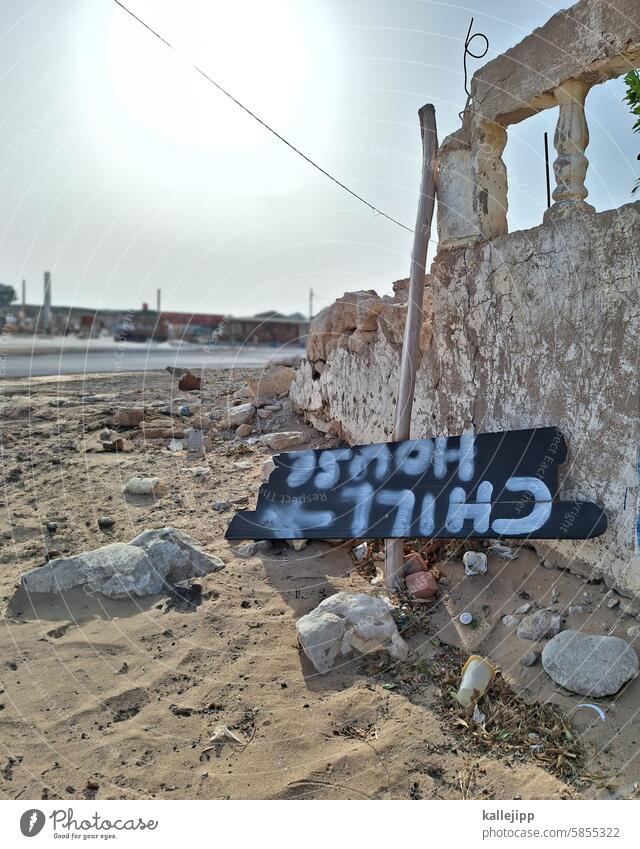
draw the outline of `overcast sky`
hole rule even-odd
[[[456,129],[465,99],[462,70],[463,41],[471,17],[490,40],[489,54],[481,63],[470,60],[471,70],[514,44],[569,2],[469,0],[460,4],[412,0],[127,0],[129,7],[180,48],[175,56],[110,0],[0,0],[0,281],[17,286],[26,277],[29,303],[41,302],[43,270],[52,270],[54,303],[125,308],[155,303],[156,287],[162,287],[164,309],[244,314],[270,309],[307,312],[309,287],[314,288],[316,311],[348,290],[373,288],[381,294],[390,292],[392,281],[407,276],[412,235],[376,215],[324,178],[189,69],[189,60],[197,63],[303,151],[390,215],[414,226],[421,152],[416,111],[426,101],[435,103],[440,139]],[[640,143],[622,99],[624,86],[618,79],[589,92],[587,107],[590,132],[589,200],[601,211],[630,201]],[[509,230],[538,225],[545,207],[543,131],[554,132],[556,109],[511,128],[504,158],[509,172]]]

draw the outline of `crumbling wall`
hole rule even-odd
[[[578,542],[554,541],[539,547],[557,562],[604,576],[610,584],[632,591],[640,591],[640,510],[638,489],[640,294],[638,288],[638,239],[640,232],[640,207],[637,203],[599,214],[586,201],[588,127],[584,104],[590,87],[640,65],[640,23],[637,0],[581,0],[476,72],[460,130],[445,138],[438,152],[437,171],[439,249],[426,283],[422,351],[412,418],[413,437],[460,434],[466,427],[481,432],[553,425],[563,430],[570,449],[561,489],[567,499],[600,501],[609,515],[609,529],[602,538]],[[301,365],[291,392],[294,400],[316,427],[344,435],[351,442],[385,442],[392,433],[400,351],[406,308],[406,284],[398,283],[393,298],[378,298],[372,291],[349,294],[321,313],[311,325],[307,361]],[[553,202],[539,228],[507,234],[507,171],[502,157],[509,125],[549,107],[558,107],[555,146]]]
[[[640,204],[631,204],[616,210],[550,223],[483,242],[440,250],[431,268],[425,291],[426,316],[412,421],[412,437],[451,435],[472,427],[478,432],[556,425],[563,429],[570,451],[560,484],[565,497],[600,502],[609,514],[609,529],[603,537],[582,542],[553,541],[538,547],[559,563],[605,576],[609,583],[634,592],[640,590],[640,560],[637,549],[638,486],[637,453],[640,438],[638,360],[640,349],[640,293],[638,277],[638,234],[640,230]],[[380,299],[373,292],[349,294],[322,312],[311,325],[308,359],[301,364],[292,388],[292,399],[317,428],[342,434],[350,443],[387,441],[392,430],[402,330],[406,313],[406,284],[398,283],[393,298]],[[365,331],[358,328],[357,314],[367,321]]]

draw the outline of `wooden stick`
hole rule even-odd
[[[435,109],[432,104],[426,104],[419,111],[419,117],[423,151],[421,187],[411,259],[408,306],[400,365],[399,386],[394,426],[393,441],[410,439],[410,425],[417,370],[420,357],[420,333],[423,317],[422,307],[425,283],[427,250],[430,237],[436,190],[435,179],[435,167],[438,148]],[[392,539],[385,542],[385,583],[388,588],[393,588],[402,573],[404,545],[402,539]]]

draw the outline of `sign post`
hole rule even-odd
[[[436,190],[435,175],[436,159],[438,146],[435,110],[433,104],[426,104],[419,111],[419,117],[423,151],[423,157],[420,193],[411,259],[408,307],[400,364],[400,373],[393,436],[394,441],[408,440],[410,436],[410,426],[416,376],[420,355],[420,333],[423,317],[423,305],[427,250],[430,237]],[[386,539],[385,544],[385,582],[387,587],[393,588],[402,572],[404,544],[402,539]]]

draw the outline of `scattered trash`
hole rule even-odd
[[[468,551],[463,555],[463,560],[466,576],[472,576],[485,574],[487,570],[487,558],[485,554],[481,552]]]
[[[459,616],[459,620],[461,624],[466,625],[470,625],[473,621],[473,617],[470,612],[464,611]]]
[[[478,724],[482,725],[486,721],[486,716],[479,708],[477,704],[474,707],[472,716],[472,720]]]
[[[461,706],[468,707],[485,693],[495,678],[496,670],[489,661],[477,655],[471,655],[464,665],[461,674],[461,682],[455,698]]]
[[[207,760],[212,752],[219,758],[225,745],[227,744],[240,746],[244,749],[248,743],[237,734],[225,725],[219,725],[214,728],[213,733],[209,739],[210,746],[206,747],[202,752],[200,756],[200,761]]]
[[[168,445],[168,450],[174,452],[182,451],[184,446],[183,440],[176,439],[171,439]]]
[[[582,708],[586,708],[591,709],[596,712],[602,721],[606,721],[606,717],[605,713],[603,709],[597,705],[590,703],[584,703],[577,705],[576,710]]]
[[[191,417],[193,414],[189,407],[186,405],[181,405],[178,409],[179,416],[180,415],[186,417]]]
[[[494,543],[489,549],[498,556],[505,560],[515,560],[518,556],[518,552],[514,551],[510,546],[505,545],[501,543]]]
[[[368,552],[368,546],[366,542],[362,542],[351,550],[355,558],[358,562],[362,561],[366,556]]]

